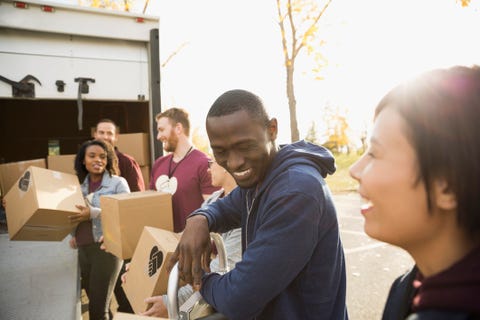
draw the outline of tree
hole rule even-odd
[[[132,0],[78,0],[78,4],[81,6],[86,6],[98,8],[102,8],[115,10],[122,11],[130,11],[131,6],[132,4]]]
[[[327,126],[327,130],[325,134],[326,140],[322,145],[330,150],[335,153],[339,153],[343,152],[350,153],[349,125],[347,119],[346,111],[343,111],[339,108],[333,108],[329,106],[326,106],[324,112],[324,120]]]
[[[316,124],[313,120],[305,138],[305,140],[314,144],[320,145],[317,135]]]
[[[202,131],[199,127],[195,127],[192,134],[192,142],[196,149],[200,150],[206,154],[210,154],[210,146],[208,138]]]
[[[280,28],[282,45],[284,57],[284,62],[286,70],[286,91],[288,100],[290,116],[291,140],[295,141],[299,139],[299,134],[296,111],[296,100],[294,88],[294,79],[295,63],[296,59],[303,48],[307,48],[308,53],[316,53],[313,44],[317,34],[319,21],[325,12],[332,0],[328,0],[321,9],[314,0],[276,0],[278,15],[278,23]],[[322,61],[322,56],[317,54],[316,58]]]

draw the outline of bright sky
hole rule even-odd
[[[321,133],[321,110],[326,103],[349,109],[350,124],[355,134],[360,132],[371,120],[374,107],[383,94],[400,80],[430,68],[460,64],[480,63],[480,44],[477,39],[480,28],[480,6],[476,3],[464,9],[454,0],[334,0],[324,16],[321,26],[325,33],[326,46],[324,54],[331,64],[322,81],[313,81],[308,67],[299,62],[296,75],[296,91],[300,136],[305,136],[312,120],[317,121],[317,132]],[[193,124],[203,127],[205,115],[213,101],[224,91],[235,88],[242,88],[254,91],[264,99],[271,115],[278,118],[280,127],[280,142],[290,142],[288,104],[285,91],[285,76],[279,30],[277,22],[275,0],[241,0],[172,0],[168,1],[150,0],[148,14],[160,16],[161,56],[164,59],[184,42],[189,42],[162,71],[162,106],[167,107],[175,105],[187,108],[191,112]]]
[[[319,134],[323,131],[321,111],[326,104],[348,109],[353,134],[357,134],[370,123],[375,105],[388,90],[402,79],[431,68],[461,64],[480,64],[480,44],[477,39],[480,28],[480,4],[474,0],[470,7],[464,8],[454,0],[333,0],[320,25],[326,43],[324,54],[330,65],[325,71],[325,80],[313,81],[305,57],[298,61],[295,82],[300,136],[304,138],[312,121],[316,121]],[[160,53],[162,62],[183,43],[188,43],[162,70],[162,107],[180,106],[186,108],[191,114],[193,127],[204,127],[204,118],[211,104],[224,91],[235,88],[241,88],[253,91],[263,98],[271,116],[278,118],[280,130],[279,143],[290,141],[288,105],[285,89],[285,73],[279,31],[276,14],[276,0],[150,0],[146,14],[160,17]],[[135,0],[137,8],[143,9],[144,0]]]

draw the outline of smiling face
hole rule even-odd
[[[277,123],[275,119],[271,119],[267,128],[254,120],[245,110],[240,110],[231,114],[206,118],[206,127],[213,153],[218,164],[224,168],[232,175],[239,186],[245,188],[250,188],[262,181],[276,153],[274,141],[277,133]]]
[[[107,153],[101,146],[97,145],[91,145],[86,148],[85,152],[84,163],[86,169],[90,174],[92,176],[98,176],[102,175],[106,168],[107,162]]]
[[[98,123],[95,131],[94,136],[95,139],[109,142],[112,146],[115,146],[115,142],[117,141],[117,137],[116,128],[114,124],[109,122],[102,122]]]
[[[176,126],[172,126],[171,120],[166,117],[162,117],[157,120],[157,140],[161,141],[163,145],[164,150],[168,152],[173,152],[176,150],[178,143],[178,137],[176,131],[175,133]]]
[[[386,108],[377,117],[372,134],[370,149],[350,168],[350,175],[359,182],[359,193],[366,202],[362,207],[361,211],[365,219],[365,232],[373,238],[399,246],[407,250],[421,243],[425,244],[434,240],[441,227],[442,220],[435,207],[429,212],[427,201],[427,195],[424,182],[418,179],[418,161],[414,150],[406,135],[406,124],[404,120],[394,108]]]

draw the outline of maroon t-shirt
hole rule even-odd
[[[429,309],[449,310],[467,312],[476,315],[480,315],[480,246],[479,246],[449,268],[435,275],[425,278],[418,271],[416,279],[413,282],[413,287],[417,290],[412,301],[412,310],[417,311]]]
[[[140,191],[145,191],[145,186],[144,181],[141,170],[138,164],[134,158],[129,155],[125,154],[121,152],[115,147],[115,152],[117,156],[120,173],[119,175],[125,178],[129,186],[131,192]]]
[[[178,163],[172,162],[173,154],[166,155],[157,159],[152,168],[150,184],[150,189],[172,193],[172,206],[174,218],[174,231],[179,232],[183,231],[186,221],[186,217],[192,212],[200,207],[204,200],[202,194],[210,194],[219,189],[219,187],[213,187],[211,183],[211,176],[208,170],[208,162],[209,158],[199,150],[194,149]]]
[[[94,239],[92,229],[92,220],[90,220],[86,221],[80,222],[76,229],[75,233],[75,237],[77,246],[83,246],[91,244],[95,242]],[[93,181],[89,180],[89,192],[91,193],[97,190],[101,185],[102,180],[95,182],[91,182]]]

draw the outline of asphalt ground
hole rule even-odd
[[[371,239],[363,232],[363,218],[360,213],[361,200],[356,192],[335,194],[334,199],[337,211],[340,229],[340,233],[344,248],[346,260],[347,286],[347,306],[350,320],[370,320],[381,319],[383,308],[391,283],[400,275],[404,273],[413,265],[413,261],[405,251],[396,247]],[[83,293],[82,298],[82,312],[83,320],[88,320],[87,306],[88,300]],[[112,303],[112,310],[117,309],[115,299]]]

